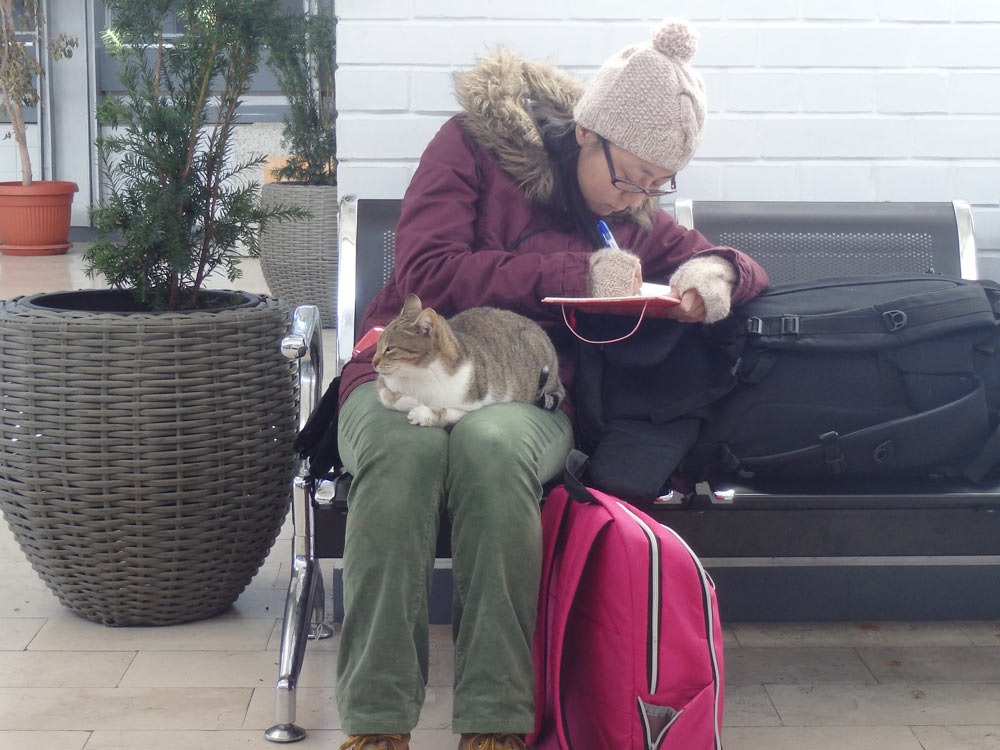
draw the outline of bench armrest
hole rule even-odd
[[[319,310],[316,305],[300,305],[293,310],[289,331],[282,339],[280,347],[282,354],[290,359],[298,361],[299,397],[299,418],[298,427],[301,431],[322,395],[322,382],[323,372],[321,326]]]

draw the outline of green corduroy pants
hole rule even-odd
[[[339,447],[345,467],[355,476],[350,491],[343,569],[345,614],[338,655],[338,704],[343,730],[349,734],[404,733],[415,728],[424,698],[428,669],[428,601],[440,511],[446,510],[450,519],[454,593],[452,626],[455,649],[453,732],[528,733],[534,724],[534,683],[531,654],[541,565],[540,499],[543,483],[559,475],[573,440],[568,416],[522,403],[496,404],[472,412],[449,429],[409,425],[405,413],[389,410],[378,401],[373,383],[365,383],[350,394],[339,416]]]

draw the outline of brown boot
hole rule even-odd
[[[463,734],[459,746],[459,750],[528,750],[527,746],[520,735],[500,733],[491,733],[473,734]]]
[[[340,750],[409,750],[410,733],[402,734],[378,734],[352,735],[346,742],[341,745]]]

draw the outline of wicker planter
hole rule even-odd
[[[323,327],[332,328],[336,323],[337,253],[339,212],[337,187],[274,182],[262,185],[262,204],[266,207],[277,205],[300,207],[309,212],[310,217],[269,223],[262,234],[260,259],[262,271],[271,293],[292,305],[313,304],[319,307]]]
[[[272,298],[242,295],[245,304],[206,312],[150,313],[83,312],[65,307],[104,308],[106,299],[120,293],[92,291],[22,297],[0,304],[0,507],[29,561],[60,601],[82,616],[109,625],[166,625],[210,617],[228,608],[254,576],[276,538],[288,506],[293,463],[296,387],[290,363],[279,353],[279,341],[287,326],[287,308]]]

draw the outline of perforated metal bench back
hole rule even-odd
[[[749,254],[767,270],[772,283],[822,277],[905,271],[921,273],[930,271],[955,276],[961,276],[959,244],[955,212],[950,203],[698,202],[692,204],[694,227],[715,244],[735,247]]]
[[[394,265],[395,239],[395,229],[401,211],[401,201],[390,199],[365,199],[358,202],[355,320],[355,339],[359,338],[363,332],[359,330],[364,313],[369,303],[388,280]]]

